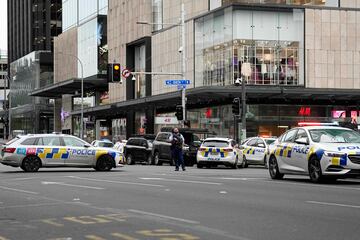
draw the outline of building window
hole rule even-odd
[[[163,1],[161,0],[153,0],[152,4],[153,8],[153,22],[155,23],[153,26],[153,30],[156,31],[161,30],[163,27]]]
[[[264,4],[272,4],[291,5],[320,5],[334,7],[338,7],[338,5],[339,1],[337,0],[223,0],[222,2],[223,4],[240,3],[245,3]]]
[[[297,85],[304,85],[304,66],[304,50],[303,10],[294,10],[290,12],[256,11],[236,10],[232,11],[229,7],[224,10],[219,11],[196,20],[195,25],[195,86],[224,86],[233,84],[235,79],[242,77],[246,79],[248,84]]]
[[[135,72],[144,72],[146,71],[145,67],[146,59],[146,50],[145,45],[143,45],[135,47]],[[144,74],[138,74],[137,76],[136,74],[135,89],[135,98],[139,98],[146,97],[146,75]]]

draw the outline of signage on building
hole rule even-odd
[[[124,78],[128,78],[131,74],[131,71],[128,69],[126,68],[122,70],[122,75]]]
[[[190,80],[165,80],[165,85],[189,85],[191,83]]]
[[[298,115],[301,116],[310,116],[311,114],[311,108],[309,107],[301,107],[299,110]]]
[[[179,122],[176,117],[155,117],[155,124],[178,124]]]

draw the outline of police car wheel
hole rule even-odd
[[[312,156],[309,162],[309,167],[308,165],[309,171],[309,176],[311,181],[315,183],[318,183],[323,181],[324,179],[321,168],[320,161],[315,157],[317,156]]]
[[[280,173],[278,166],[277,160],[276,160],[275,156],[271,156],[269,160],[269,172],[272,179],[282,179],[284,176],[284,174]]]
[[[26,172],[37,172],[41,166],[41,161],[38,157],[34,156],[28,156],[23,160],[21,168]]]
[[[105,155],[99,158],[96,164],[96,170],[99,171],[110,171],[112,169],[113,165],[113,160],[111,156]]]
[[[128,154],[126,157],[126,161],[128,165],[130,165],[134,164],[133,158],[131,154]]]

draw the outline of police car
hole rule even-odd
[[[279,179],[283,178],[284,174],[296,174],[309,175],[312,182],[320,182],[326,179],[333,179],[360,176],[360,133],[350,129],[334,126],[304,126],[291,129],[285,133],[277,140],[276,144],[269,154],[269,172],[272,179]]]
[[[243,153],[242,157],[244,162],[244,166],[247,167],[249,165],[262,165],[266,166],[266,153],[267,153],[269,149],[269,145],[275,141],[277,139],[273,138],[255,137],[254,137],[252,138],[251,138],[243,144],[240,148],[243,149],[242,153]]]
[[[92,167],[99,171],[108,171],[115,167],[120,166],[124,160],[123,156],[118,150],[100,147],[94,147],[79,138],[70,135],[60,134],[32,134],[34,135],[18,136],[9,142],[1,147],[1,158],[0,163],[6,165],[20,168],[27,172],[36,172],[42,167]]]
[[[239,166],[243,166],[243,162],[241,156],[241,151],[234,140],[227,138],[206,138],[203,142],[197,152],[197,168],[201,168],[205,166],[208,167],[214,166],[223,165],[231,167],[235,169]]]

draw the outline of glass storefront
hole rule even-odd
[[[10,75],[11,73],[9,98],[10,102],[10,130],[22,130],[26,133],[43,133],[52,131],[53,127],[51,123],[53,120],[52,108],[53,110],[53,103],[46,98],[37,97],[33,97],[29,95],[35,89],[44,87],[53,83],[52,53],[45,51],[34,51],[10,64]]]
[[[304,15],[303,10],[294,10],[282,12],[264,11],[233,10],[231,7],[225,9],[195,20],[195,87],[204,86],[223,86],[233,84],[235,79],[242,77],[246,79],[248,84],[297,85],[304,85]]]
[[[246,3],[265,4],[272,4],[291,5],[316,5],[334,7],[338,7],[339,1],[337,0],[222,0],[223,5],[224,4],[235,3]]]
[[[120,118],[118,119],[113,119],[112,122],[112,128],[113,138],[113,142],[121,141],[126,139],[126,118]]]
[[[146,72],[145,66],[146,64],[146,49],[145,45],[143,45],[135,47],[135,71],[138,72]],[[138,98],[142,98],[146,96],[146,75],[144,74],[137,74],[136,76],[135,89],[135,97]]]

